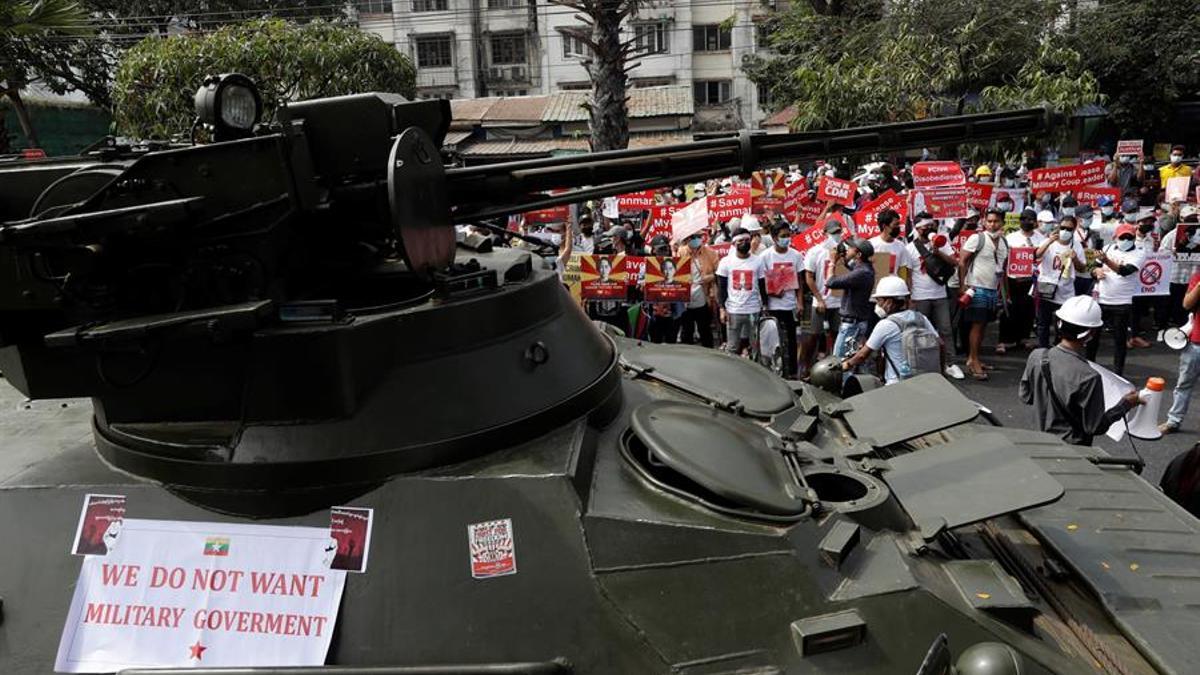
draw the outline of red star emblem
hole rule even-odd
[[[189,647],[190,653],[190,658],[198,660],[202,660],[202,653],[209,648],[204,646],[197,639],[197,642]]]

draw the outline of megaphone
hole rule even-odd
[[[1162,378],[1152,377],[1147,380],[1146,387],[1139,393],[1144,403],[1135,410],[1132,418],[1127,422],[1127,431],[1133,437],[1145,440],[1156,440],[1162,437],[1162,433],[1158,430],[1157,421],[1165,382]]]
[[[1162,337],[1162,341],[1170,348],[1174,350],[1180,350],[1187,346],[1189,341],[1188,337],[1192,328],[1192,322],[1190,318],[1188,323],[1179,328],[1169,328],[1164,331]]]

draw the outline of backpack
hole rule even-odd
[[[936,284],[944,286],[956,272],[956,267],[937,256],[918,239],[914,238],[913,242],[917,249],[925,272]]]
[[[941,371],[941,338],[935,330],[931,330],[923,316],[911,309],[888,316],[885,320],[894,322],[900,329],[901,350],[905,362],[901,364],[892,363],[886,349],[881,350],[901,381],[923,373],[937,373]]]

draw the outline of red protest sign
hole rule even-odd
[[[951,161],[928,161],[916,163],[913,167],[912,173],[914,188],[927,188],[957,186],[965,184],[965,176],[957,162]]]
[[[1104,161],[1095,161],[1083,164],[1071,165],[1060,167],[1036,169],[1029,172],[1030,188],[1036,192],[1045,191],[1053,191],[1058,192],[1076,189],[1080,187],[1096,185],[1104,180]]]
[[[867,239],[879,235],[878,216],[884,209],[892,209],[898,213],[902,224],[906,218],[908,211],[906,200],[904,196],[897,194],[894,190],[888,189],[877,198],[869,202],[859,209],[855,216],[858,237]]]
[[[1144,156],[1144,139],[1138,139],[1136,140],[1122,140],[1118,141],[1114,155],[1116,157],[1127,155],[1135,155],[1140,161]]]
[[[802,225],[810,225],[815,223],[824,209],[824,204],[818,201],[814,200],[801,204],[795,221]]]
[[[804,252],[823,241],[826,237],[823,228],[823,224],[815,224],[801,232],[792,238],[792,247],[798,251]]]
[[[968,207],[983,211],[989,207],[994,186],[992,184],[976,183],[966,183],[967,197],[967,203]]]
[[[641,284],[645,280],[646,266],[646,257],[642,256],[625,256],[624,268],[625,272],[626,286],[635,287]]]
[[[1120,205],[1122,196],[1121,189],[1116,187],[1085,187],[1076,189],[1072,192],[1079,203],[1095,206],[1100,198],[1105,196],[1109,197],[1114,205]]]
[[[767,293],[771,295],[778,295],[786,291],[793,291],[799,289],[798,275],[794,264],[790,262],[776,262],[765,270],[765,277]]]
[[[649,302],[680,302],[689,300],[691,287],[690,257],[650,257],[646,259],[645,288],[645,299]]]
[[[707,205],[710,222],[723,222],[750,212],[751,205],[750,190],[739,188],[726,195],[707,196]]]
[[[649,209],[655,205],[654,190],[645,190],[643,191],[619,195],[616,198],[619,212],[640,212]]]
[[[627,294],[625,255],[585,255],[580,257],[581,298],[586,299],[625,299]]]
[[[710,244],[709,247],[721,257],[725,257],[729,254],[731,246],[731,242],[724,242],[722,243],[718,243]]]
[[[836,203],[852,207],[857,189],[857,185],[851,181],[839,179],[824,175],[819,183],[817,194],[818,200]]]
[[[789,222],[794,221],[799,211],[801,205],[805,200],[808,190],[807,182],[802,176],[801,178],[786,186],[783,207],[783,213]]]
[[[752,200],[751,212],[757,214],[763,213],[768,210],[778,213],[782,213],[784,206],[784,200],[779,198],[755,197]]]
[[[1036,247],[1016,247],[1010,249],[1007,272],[1009,277],[1018,278],[1023,278],[1032,276],[1034,272]]]
[[[643,227],[642,237],[648,242],[656,236],[664,236],[670,239],[672,235],[672,216],[680,205],[657,205],[649,208],[649,215]]]
[[[914,190],[912,207],[915,212],[925,211],[935,219],[956,218],[965,218],[967,214],[967,192],[965,186]]]
[[[564,222],[568,220],[570,216],[569,206],[563,205],[523,213],[526,224],[543,224]]]
[[[964,244],[970,237],[978,232],[978,230],[962,230],[958,235],[951,243],[952,248],[956,253],[960,252]]]

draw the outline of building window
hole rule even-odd
[[[694,97],[696,105],[714,105],[727,102],[731,100],[731,80],[708,80],[706,81],[696,81],[693,83],[694,89]]]
[[[518,8],[524,6],[526,0],[488,0],[487,5],[489,9],[499,9]]]
[[[757,92],[758,106],[762,109],[769,109],[771,106],[771,94],[770,87],[765,84],[757,84]]]
[[[562,32],[563,44],[563,58],[591,58],[592,54],[590,46],[575,34],[571,32]]]
[[[590,81],[565,81],[557,83],[557,86],[560,91],[590,91],[592,88]]]
[[[693,50],[697,52],[705,52],[726,51],[731,48],[731,30],[716,24],[693,27]]]
[[[442,67],[448,67],[452,65],[451,36],[424,37],[415,39],[416,55],[417,66],[421,68]]]
[[[633,28],[635,41],[635,51],[639,53],[650,54],[669,53],[669,29],[666,21],[661,22],[634,24]]]
[[[443,11],[447,11],[447,0],[413,0],[412,6],[414,12],[422,12]]]
[[[514,35],[498,35],[490,38],[492,64],[523,64],[527,63],[526,52],[526,39],[524,34],[516,34]]]
[[[663,86],[671,85],[675,84],[675,78],[672,76],[658,77],[636,78],[631,78],[631,85],[636,88]]]
[[[361,13],[366,14],[392,14],[392,2],[389,0],[357,0],[354,3],[355,8]]]
[[[770,48],[770,38],[773,32],[773,25],[768,22],[755,23],[755,44],[757,49],[764,50]]]

